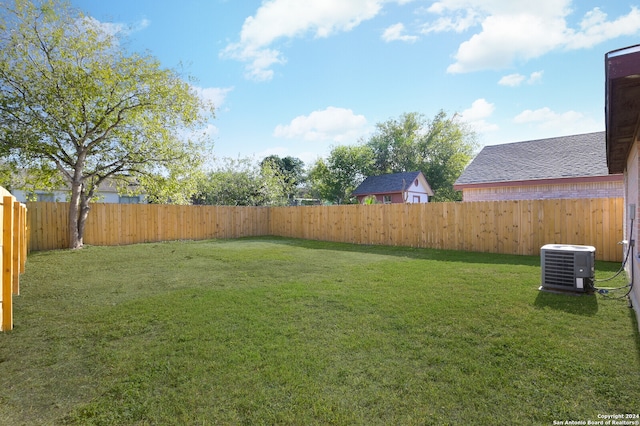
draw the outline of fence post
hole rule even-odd
[[[21,208],[20,202],[14,200],[13,205],[13,224],[12,247],[13,252],[12,285],[12,291],[13,295],[19,295],[20,291],[19,284],[20,272],[22,261],[22,244],[21,231],[24,225],[22,221]]]
[[[26,266],[26,261],[28,253],[28,245],[29,237],[28,233],[27,216],[27,209],[25,204],[21,204],[20,210],[21,226],[20,230],[21,242],[21,250],[22,248],[21,256],[21,260],[19,273],[21,274],[25,272]]]
[[[2,320],[0,329],[4,331],[13,329],[13,312],[12,308],[13,284],[13,229],[13,197],[9,196],[3,196],[3,208],[2,247]]]

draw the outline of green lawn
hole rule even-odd
[[[31,253],[14,306],[15,330],[0,334],[0,425],[77,424],[306,424],[410,425],[415,424],[553,424],[553,420],[598,421],[598,414],[640,413],[640,340],[634,315],[625,300],[590,295],[577,297],[539,292],[540,274],[539,258],[390,247],[370,247],[274,238],[161,243],[118,247],[88,247],[81,250]],[[597,262],[597,277],[609,277],[620,265]]]

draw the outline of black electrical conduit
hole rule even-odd
[[[635,241],[631,238],[633,234],[633,227],[634,219],[631,219],[629,233],[629,237],[627,250],[620,268],[614,275],[608,278],[597,280],[594,282],[602,282],[609,281],[615,278],[623,271],[635,244]],[[627,284],[623,286],[614,288],[610,288],[598,287],[593,286],[594,290],[606,298],[610,291],[614,291],[623,289],[629,286],[629,290],[622,296],[616,297],[617,298],[623,298],[628,296],[631,292],[633,288],[634,280],[634,268],[632,264],[631,269],[631,281]]]

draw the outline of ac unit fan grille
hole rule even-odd
[[[549,285],[560,286],[571,288],[574,286],[574,254],[570,252],[562,252],[546,251],[545,256],[544,283]]]

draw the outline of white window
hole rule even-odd
[[[386,204],[391,204],[392,201],[392,197],[389,195],[384,195],[383,198],[383,203]]]
[[[421,201],[421,199],[419,195],[414,195],[413,198],[413,203],[420,203]]]

